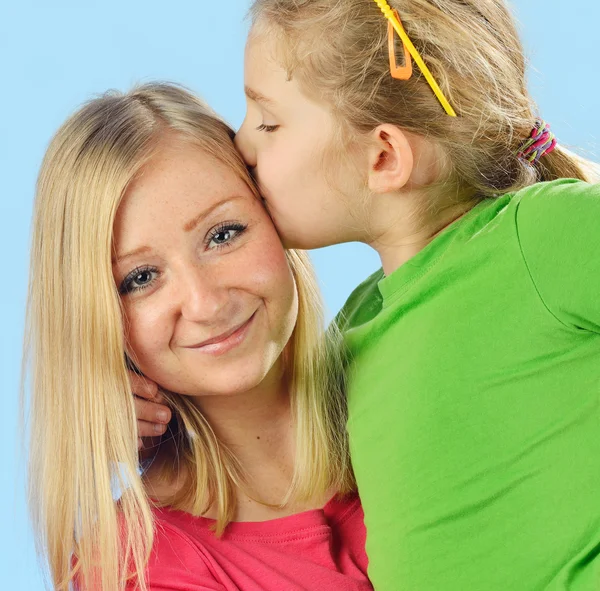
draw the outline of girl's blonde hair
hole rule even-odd
[[[146,588],[143,573],[153,541],[152,511],[139,474],[134,401],[129,384],[120,301],[111,268],[113,226],[117,209],[130,182],[150,159],[166,133],[196,146],[225,164],[257,194],[245,166],[232,144],[233,132],[207,106],[183,88],[167,84],[145,84],[125,94],[110,92],[86,104],[61,127],[49,146],[39,176],[34,213],[25,359],[30,381],[30,504],[41,553],[47,557],[53,588],[66,591],[75,580],[85,588],[112,591],[123,588],[128,575],[137,575],[142,589]],[[324,344],[321,299],[308,257],[304,252],[288,251],[288,258],[299,295],[298,321],[285,355],[297,439],[295,471],[288,498],[306,498],[333,489],[344,492],[354,488],[345,433],[345,405],[340,381],[338,349]],[[234,455],[220,442],[201,413],[184,397],[170,396],[179,426],[174,432],[180,461],[191,475],[183,490],[169,503],[199,515],[214,503],[218,507],[217,533],[222,532],[234,514],[236,487],[245,484]],[[164,477],[174,476],[176,461],[163,465]],[[113,497],[116,488],[123,492],[117,506]]]
[[[338,118],[341,137],[348,145],[383,123],[391,123],[437,143],[445,160],[444,192],[476,199],[517,190],[536,182],[568,177],[588,180],[589,176],[581,167],[581,159],[559,148],[533,166],[516,157],[520,148],[533,129],[536,120],[535,107],[526,87],[526,62],[513,18],[504,0],[389,0],[390,7],[397,10],[409,36],[458,114],[457,118],[447,116],[429,85],[417,70],[408,82],[391,78],[388,58],[387,21],[373,0],[255,0],[250,10],[255,25],[277,35],[280,61],[290,76],[296,77],[306,95],[330,105]]]

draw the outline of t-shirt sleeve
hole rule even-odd
[[[377,307],[377,312],[379,309],[378,305],[381,303],[381,297],[377,288],[378,283],[384,276],[383,270],[379,269],[368,277],[368,278],[356,287],[350,295],[342,308],[337,314],[332,322],[332,324],[343,333],[349,328],[364,321],[363,315],[367,314],[371,314],[373,306]]]
[[[545,306],[560,322],[572,328],[600,332],[600,186],[570,179],[549,183],[544,183],[528,188],[521,193],[516,216],[517,230],[522,253],[534,285]]]
[[[203,555],[202,550],[196,543],[188,539],[185,534],[174,528],[158,523],[152,551],[146,572],[147,591],[225,591],[225,587],[217,581]],[[127,591],[138,591],[139,587],[133,582],[127,586]]]

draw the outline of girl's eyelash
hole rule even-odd
[[[263,131],[269,133],[276,131],[279,127],[279,125],[273,125],[261,124],[255,129],[258,131]]]
[[[158,268],[150,266],[141,266],[134,269],[124,278],[119,287],[119,293],[122,295],[126,295],[131,293],[138,292],[148,287],[153,283],[150,281],[142,285],[136,286],[133,285],[134,280],[144,273],[153,274],[158,274]]]
[[[244,233],[248,226],[238,222],[224,222],[210,230],[206,239],[206,246],[209,247],[211,243],[221,234],[224,235],[234,232],[233,237],[226,238],[221,242],[216,244],[214,248],[218,249],[228,247],[239,238]]]

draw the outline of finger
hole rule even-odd
[[[161,442],[161,436],[154,436],[156,437],[151,437],[139,438],[142,442],[142,446],[138,452],[138,457],[141,462],[151,459],[155,458],[157,451],[160,446]]]
[[[132,390],[135,395],[147,399],[156,399],[158,395],[158,387],[156,383],[132,371],[129,371],[129,375],[131,387]]]
[[[152,437],[156,437],[157,435],[161,435],[165,433],[168,425],[163,424],[153,423],[141,420],[137,420],[138,430],[138,438]]]
[[[153,399],[152,398],[152,402],[165,405],[167,404],[166,400],[164,396],[159,388],[157,388],[157,393]]]
[[[167,406],[137,397],[134,400],[135,405],[136,419],[152,423],[167,424],[171,419],[171,411]]]

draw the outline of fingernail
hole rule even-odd
[[[154,428],[155,433],[159,434],[163,434],[165,432],[166,428],[166,426],[164,425],[156,424],[155,423]]]
[[[157,420],[163,423],[167,423],[169,420],[169,415],[168,411],[163,411],[161,410],[156,413]]]

